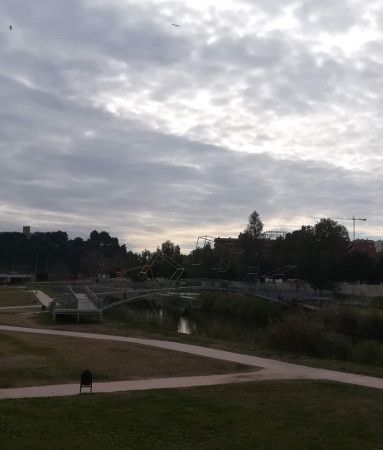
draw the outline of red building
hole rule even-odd
[[[375,242],[372,240],[356,239],[349,244],[348,251],[350,253],[361,253],[366,254],[371,257],[375,257],[376,255],[376,249]]]

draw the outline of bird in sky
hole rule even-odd
[[[11,24],[9,27],[9,29],[12,31],[13,28]]]
[[[172,26],[177,27],[182,27],[178,24],[172,23]]]

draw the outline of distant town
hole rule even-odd
[[[182,278],[197,277],[245,280],[251,278],[264,279],[267,275],[281,267],[290,267],[289,277],[303,279],[319,287],[330,287],[337,282],[383,283],[383,240],[351,239],[345,226],[329,218],[320,219],[314,226],[304,225],[299,229],[291,232],[280,230],[265,230],[260,216],[256,210],[250,215],[247,227],[235,237],[197,236],[195,247],[189,254],[182,254],[179,245],[170,241],[162,242],[155,251],[144,250],[140,252],[134,252],[121,245],[117,237],[111,237],[107,231],[92,231],[87,239],[78,238],[70,239],[65,231],[40,232],[31,230],[31,226],[24,226],[21,232],[0,232],[0,281],[4,283],[14,283],[32,279],[37,281],[86,278],[124,278],[138,279],[143,267],[156,257],[156,263],[151,266],[151,277],[172,277],[173,271],[161,263],[157,257],[161,253],[172,260],[178,267],[182,267]]]

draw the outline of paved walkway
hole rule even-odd
[[[243,354],[224,351],[205,347],[162,340],[137,338],[122,336],[67,331],[47,329],[29,328],[0,325],[0,331],[11,331],[56,336],[61,336],[90,339],[106,340],[131,343],[154,347],[237,363],[263,369],[259,371],[242,374],[216,375],[200,377],[163,378],[159,379],[124,381],[95,384],[95,392],[107,392],[178,387],[198,386],[266,379],[305,379],[334,381],[379,389],[383,389],[383,378],[379,378],[311,367]],[[43,396],[56,395],[73,395],[75,386],[78,391],[78,385],[59,385],[57,386],[46,386],[12,389],[0,389],[0,398],[18,398],[22,396]]]
[[[83,293],[76,293],[75,295],[77,299],[78,303],[77,307],[79,311],[97,311],[98,309],[95,304],[91,301],[87,295]]]
[[[0,307],[0,311],[3,310],[13,310],[22,309],[37,308],[41,308],[41,305],[37,305],[38,304],[34,305],[26,305],[10,306]]]
[[[253,381],[283,379],[284,377],[271,373],[266,370],[259,371],[231,374],[184,377],[159,378],[119,381],[97,383],[93,383],[92,393],[106,393],[145,390],[195,387],[239,383]],[[77,395],[79,392],[79,383],[75,384],[68,384],[14,388],[0,389],[0,399],[11,399],[24,398],[47,397],[66,396]],[[88,393],[88,388],[83,390]]]
[[[40,303],[46,307],[49,307],[49,304],[54,300],[42,291],[38,290],[34,290],[30,292],[33,292]]]

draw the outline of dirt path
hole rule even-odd
[[[301,379],[326,380],[374,388],[383,389],[383,378],[378,378],[330,370],[316,368],[269,359],[193,345],[161,340],[136,338],[121,336],[46,329],[16,327],[12,326],[0,325],[0,330],[49,335],[54,336],[63,336],[90,339],[107,340],[131,343],[149,346],[227,361],[238,363],[263,369],[259,371],[242,374],[217,375],[198,377],[189,377],[167,378],[101,383],[95,384],[95,392],[110,392],[126,390],[133,390],[196,386],[252,381],[264,379]],[[0,390],[0,398],[18,398],[22,396],[43,396],[58,395],[72,395],[78,391],[78,385],[58,385],[56,386],[45,386]]]

